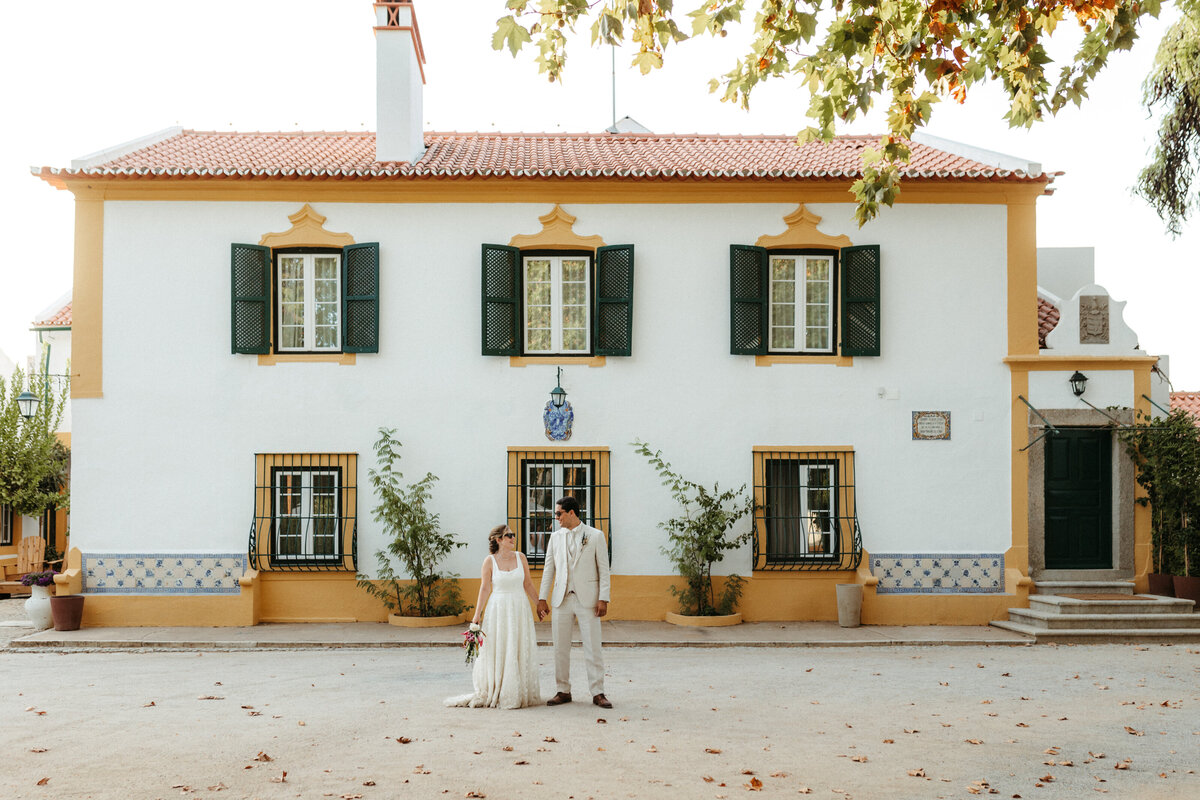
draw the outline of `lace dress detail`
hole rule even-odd
[[[534,620],[524,588],[524,572],[519,561],[515,570],[501,571],[492,557],[492,592],[487,601],[481,624],[485,637],[472,672],[474,692],[469,695],[447,698],[444,705],[451,706],[517,708],[541,704],[536,652]]]

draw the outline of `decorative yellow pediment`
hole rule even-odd
[[[343,247],[356,243],[351,234],[328,231],[324,227],[326,217],[315,211],[309,204],[305,204],[298,212],[289,216],[292,226],[288,231],[264,234],[260,240],[259,245],[275,248],[284,247]]]
[[[592,250],[605,245],[604,240],[599,235],[585,237],[574,232],[572,228],[577,218],[564,211],[557,203],[551,212],[538,218],[544,227],[541,232],[534,234],[513,236],[508,245],[522,249],[553,249]]]
[[[853,244],[847,235],[832,236],[819,232],[818,227],[822,218],[807,210],[803,204],[799,204],[796,210],[782,219],[788,227],[783,233],[776,235],[763,235],[757,240],[756,246],[767,248],[822,248],[839,249]]]

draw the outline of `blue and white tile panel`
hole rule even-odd
[[[95,594],[162,595],[201,594],[238,594],[240,590],[238,580],[246,571],[247,554],[142,554],[102,553],[82,555],[83,592]]]
[[[1004,593],[1004,554],[965,554],[937,553],[923,554],[892,553],[871,555],[871,572],[879,581],[876,594]]]

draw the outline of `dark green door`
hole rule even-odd
[[[1112,567],[1111,466],[1112,439],[1109,431],[1060,428],[1060,434],[1047,437],[1045,469],[1045,565],[1047,569],[1108,569]]]

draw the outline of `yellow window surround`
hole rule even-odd
[[[355,545],[357,517],[357,453],[256,453],[255,458],[254,537],[250,553],[251,568],[263,571],[279,571],[299,575],[314,571],[350,573],[350,578],[356,572]],[[336,514],[332,518],[336,525],[336,546],[333,558],[322,558],[319,554],[307,559],[298,557],[293,564],[276,557],[277,520],[280,516],[276,504],[276,493],[283,490],[277,475],[290,470],[297,472],[335,472],[338,476],[336,495]],[[314,536],[318,515],[313,512],[298,518],[300,536]]]
[[[753,465],[754,523],[754,570],[835,569],[851,569],[856,566],[854,545],[857,532],[854,450],[851,446],[754,446],[752,450]],[[772,508],[768,503],[769,476],[768,463],[793,461],[833,467],[833,486],[809,485],[807,477],[798,476],[796,484],[783,487],[796,490],[795,511],[799,512],[801,504],[812,513],[814,504],[826,505],[832,514],[831,525],[827,532],[813,527],[815,519],[793,518],[785,512],[793,510]],[[787,529],[789,521],[794,523],[792,537],[802,537],[791,543],[799,546],[798,550],[779,560],[772,561],[768,541],[768,524],[777,519],[781,530]],[[827,547],[830,541],[836,542],[836,551],[832,552]],[[829,497],[818,497],[813,494],[827,492]],[[833,539],[826,539],[826,533],[836,534]]]
[[[551,531],[557,527],[553,522],[554,503],[567,491],[561,483],[546,485],[529,483],[526,469],[530,466],[560,465],[564,467],[587,464],[590,471],[590,498],[592,505],[589,524],[602,531],[606,539],[610,539],[610,450],[606,447],[547,446],[543,447],[508,447],[507,525],[518,535],[518,548],[529,557],[533,568],[540,569],[540,557],[544,552]],[[530,515],[535,513],[548,529],[544,531],[527,531]]]

